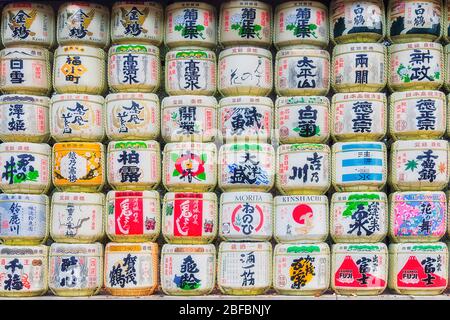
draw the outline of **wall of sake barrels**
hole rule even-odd
[[[36,2],[1,2],[0,94],[0,297],[103,296],[264,296],[281,297],[341,296],[430,295],[443,298],[448,285],[449,143],[450,43],[447,3],[436,0],[228,1],[183,2],[167,1],[98,1],[94,3],[56,1]]]

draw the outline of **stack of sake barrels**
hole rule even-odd
[[[439,241],[445,236],[447,229],[447,204],[446,195],[442,190],[447,188],[449,180],[449,151],[448,142],[445,138],[448,114],[445,94],[440,91],[446,77],[443,46],[439,42],[447,25],[442,2],[438,0],[415,1],[390,0],[387,14],[388,24],[387,35],[392,43],[389,48],[388,86],[391,92],[389,109],[389,132],[392,139],[389,182],[393,192],[389,197],[390,205],[389,235],[392,242],[389,248],[389,287],[401,294],[437,295],[446,289],[448,281],[448,250],[446,245]],[[448,27],[445,31],[448,40]],[[448,45],[445,52],[448,56]]]
[[[161,70],[159,47],[163,38],[163,9],[161,3],[144,1],[118,1],[112,6],[111,19],[111,37],[112,43],[108,55],[108,83],[110,92],[105,99],[106,134],[109,140],[107,155],[107,181],[112,190],[107,193],[105,218],[106,234],[111,241],[105,247],[104,281],[106,292],[114,295],[139,296],[152,294],[158,286],[158,246],[155,242],[160,234],[160,193],[156,191],[161,181],[161,151],[158,139],[160,131],[160,109],[159,98],[155,93],[160,87]]]
[[[383,1],[377,0],[364,2],[335,0],[330,5],[331,12],[330,33],[333,44],[331,85],[335,91],[331,104],[331,135],[334,141],[332,148],[332,181],[335,192],[330,199],[330,235],[335,243],[332,247],[331,278],[331,287],[337,294],[376,295],[380,294],[387,288],[388,260],[388,250],[384,242],[388,229],[387,196],[385,190],[388,173],[387,168],[387,148],[384,140],[387,129],[387,99],[385,89],[387,82],[387,49],[383,42],[385,35],[385,13]]]
[[[0,169],[1,175],[0,188],[3,193],[0,197],[0,240],[2,244],[0,248],[0,272],[1,276],[0,296],[34,296],[46,293],[48,286],[48,247],[44,245],[48,237],[48,224],[50,204],[47,194],[51,187],[51,148],[47,143],[49,139],[49,100],[48,96],[51,92],[51,54],[48,49],[54,45],[55,33],[55,18],[53,9],[47,5],[34,3],[14,2],[3,7],[1,32],[3,45],[7,48],[0,51],[0,90],[3,94],[0,98],[0,138],[3,142],[0,146]]]
[[[50,247],[49,258],[49,289],[57,296],[87,296],[96,294],[103,285],[103,244],[99,242],[104,239],[104,210],[105,198],[103,193],[106,177],[104,140],[104,96],[106,89],[106,55],[104,50],[109,44],[109,8],[94,3],[66,2],[59,6],[57,18],[57,38],[58,46],[55,50],[53,66],[53,86],[54,92],[50,102],[50,133],[54,141],[52,156],[52,179],[55,189],[51,201],[50,235],[54,242]]]
[[[221,191],[219,210],[219,236],[222,241],[218,249],[217,280],[219,289],[223,294],[238,295],[253,295],[262,294],[270,288],[272,283],[272,244],[268,241],[272,239],[273,211],[273,196],[271,192],[275,183],[275,152],[272,132],[274,113],[273,99],[267,97],[273,92],[273,57],[270,50],[272,43],[272,5],[262,1],[227,1],[221,4],[219,30],[219,43],[221,50],[218,60],[218,90],[222,96],[219,102],[218,119],[218,137],[221,144],[218,160],[218,184]]]
[[[329,112],[330,104],[327,96],[330,86],[330,55],[326,49],[329,43],[328,7],[317,0],[307,2],[288,2],[278,5],[275,10],[274,23],[274,43],[278,50],[275,65],[275,87],[278,97],[275,103],[276,112],[275,131],[279,145],[277,150],[276,173],[276,187],[280,194],[274,198],[274,237],[278,243],[274,250],[274,261],[273,286],[279,293],[293,295],[318,295],[328,290],[330,274],[330,249],[326,241],[329,233],[328,216],[329,209],[327,194],[331,184],[331,151],[327,144],[330,134]]]
[[[217,235],[217,218],[218,206],[217,195],[213,192],[217,184],[217,148],[215,144],[217,101],[215,97],[217,86],[217,67],[215,50],[217,43],[217,13],[214,6],[201,2],[181,2],[168,5],[165,10],[165,43],[167,50],[165,57],[165,91],[168,95],[161,101],[161,133],[165,144],[163,154],[162,182],[167,192],[163,199],[161,224],[162,234],[166,242],[162,247],[160,267],[161,288],[164,293],[170,295],[202,295],[210,293],[215,288],[216,249],[213,243]]]

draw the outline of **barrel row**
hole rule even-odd
[[[335,243],[371,243],[384,241],[387,234],[392,242],[437,242],[450,232],[450,226],[447,222],[448,210],[446,193],[438,191],[393,192],[389,198],[382,192],[335,192],[329,202],[326,195],[308,195],[274,196],[269,193],[250,191],[223,192],[219,200],[215,193],[168,192],[163,196],[161,209],[159,192],[154,191],[109,191],[105,197],[103,193],[53,192],[50,203],[47,195],[15,194],[0,194],[1,219],[0,240],[6,245],[34,245],[46,243],[50,236],[53,241],[65,243],[92,243],[104,239],[106,234],[109,240],[117,242],[135,242],[156,241],[161,234],[168,244],[205,244],[214,242],[218,236],[223,241],[269,241],[273,238],[279,243],[310,243],[325,242],[330,236]]]
[[[154,293],[159,286],[164,293],[170,295],[199,295],[211,293],[217,287],[223,294],[240,295],[254,295],[263,294],[272,288],[278,293],[292,295],[319,295],[331,289],[337,294],[350,295],[377,295],[383,293],[387,287],[400,294],[436,295],[445,291],[448,283],[448,248],[443,242],[418,244],[411,243],[391,244],[388,249],[384,243],[360,244],[334,244],[331,249],[326,243],[310,244],[277,244],[272,252],[272,246],[269,242],[249,243],[237,243],[223,242],[219,247],[217,256],[215,245],[174,245],[166,244],[162,247],[160,264],[158,260],[158,245],[154,243],[108,243],[105,248],[99,243],[79,245],[54,243],[50,246],[22,246],[12,247],[0,246],[0,268],[5,276],[4,284],[0,288],[0,296],[13,296],[19,292],[29,296],[42,295],[49,289],[55,294],[61,296],[96,295],[100,290],[113,295],[124,295],[131,294],[148,295]],[[160,272],[160,283],[158,279],[158,268]]]
[[[299,2],[287,2],[276,6],[272,16],[272,6],[259,1],[242,2],[238,1],[228,1],[221,5],[218,20],[215,6],[204,3],[192,3],[186,2],[170,4],[164,9],[160,3],[145,1],[116,1],[110,11],[107,7],[93,3],[67,2],[59,7],[55,25],[55,13],[50,5],[35,3],[14,3],[4,7],[2,17],[2,42],[6,46],[29,44],[47,47],[53,47],[56,38],[59,45],[79,43],[106,48],[110,43],[135,42],[159,45],[163,42],[171,48],[188,45],[212,48],[219,44],[225,47],[232,45],[252,45],[268,47],[273,43],[278,48],[291,45],[304,45],[326,48],[331,37],[332,43],[361,42],[374,42],[381,41],[385,38],[396,43],[407,43],[413,41],[437,41],[442,38],[449,40],[447,5],[441,0],[416,1],[412,0],[388,0],[387,14],[382,0],[372,0],[363,2],[336,0],[331,2],[330,7],[317,1]]]

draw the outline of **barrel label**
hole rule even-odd
[[[417,253],[415,254],[400,254],[398,257],[398,266],[400,269],[396,277],[398,288],[434,288],[445,287],[447,286],[447,282],[445,269],[447,268],[446,259],[442,254],[436,254]]]
[[[335,286],[338,287],[363,288],[382,288],[386,286],[386,282],[387,276],[385,272],[385,264],[387,263],[384,256],[376,253],[372,255],[360,254],[346,255],[342,254],[335,256],[337,268],[334,275]]]

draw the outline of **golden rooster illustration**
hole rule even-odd
[[[25,39],[29,35],[33,36],[37,33],[30,31],[31,26],[36,18],[37,14],[37,10],[33,9],[28,15],[24,10],[20,10],[15,16],[12,12],[8,12],[9,18],[9,22],[8,24],[14,35],[21,38]]]
[[[147,34],[148,30],[142,27],[150,11],[150,8],[146,7],[142,12],[140,11],[135,7],[134,7],[128,12],[123,8],[121,8],[121,14],[122,20],[120,20],[122,26],[126,29],[135,24],[139,26],[141,31]]]

